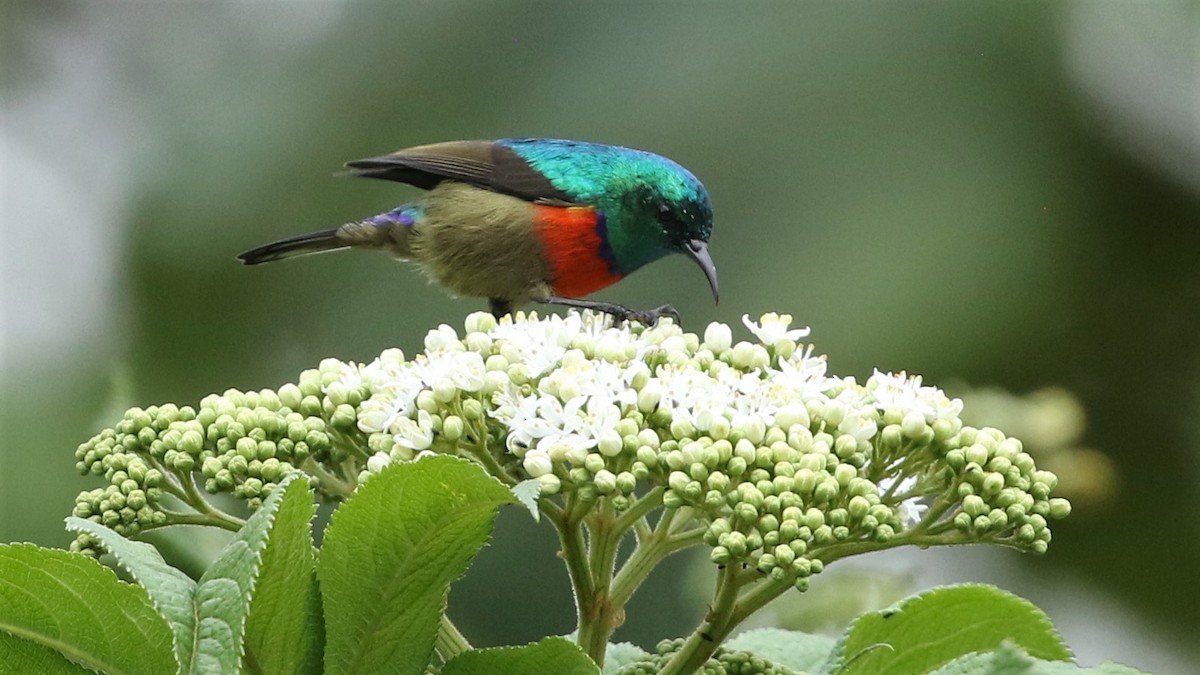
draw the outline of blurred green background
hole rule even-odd
[[[0,540],[66,546],[62,523],[78,491],[95,484],[75,475],[73,449],[133,404],[196,402],[210,391],[280,385],[326,356],[365,361],[391,345],[415,352],[426,329],[484,307],[478,300],[450,298],[386,256],[344,253],[249,270],[235,263],[235,253],[279,236],[333,225],[390,208],[417,194],[405,186],[332,177],[343,161],[437,140],[523,136],[567,137],[638,147],[673,157],[705,180],[715,205],[714,257],[721,271],[722,303],[713,307],[702,275],[681,256],[657,263],[597,296],[637,307],[675,303],[690,329],[773,310],[793,313],[840,375],[906,369],[939,384],[991,385],[1019,393],[1061,385],[1081,401],[1089,422],[1082,442],[1107,454],[1118,478],[1108,503],[1078,504],[1043,559],[997,551],[902,552],[873,558],[867,568],[905,575],[918,587],[964,579],[997,582],[1045,607],[1087,665],[1107,657],[1160,673],[1189,672],[1200,622],[1200,493],[1196,487],[1200,392],[1200,8],[1193,4],[1072,2],[890,3],[568,3],[9,1],[1,3],[3,91],[0,129],[3,387],[0,394]],[[571,629],[569,585],[553,554],[553,533],[515,511],[503,514],[495,541],[451,597],[452,614],[477,644],[513,643]],[[637,597],[617,638],[642,644],[686,632],[703,611],[690,560],[672,560]],[[518,619],[495,611],[508,602],[529,614]],[[804,607],[806,596],[791,595],[781,603]]]

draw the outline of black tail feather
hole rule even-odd
[[[241,253],[236,257],[247,265],[255,265],[287,258],[345,248],[349,245],[338,240],[338,227],[325,230],[294,236],[270,243]]]

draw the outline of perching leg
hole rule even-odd
[[[489,310],[497,320],[498,319],[513,312],[513,305],[512,301],[498,298],[488,298]]]
[[[680,314],[670,305],[665,305],[649,310],[635,310],[613,303],[551,296],[533,300],[542,304],[550,304],[590,310],[611,315],[618,321],[635,321],[653,327],[663,316],[668,316],[674,319],[675,323],[680,323]]]

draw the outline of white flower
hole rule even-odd
[[[391,464],[392,459],[388,453],[382,452],[378,452],[371,456],[368,460],[366,465],[369,472],[374,473],[378,473]]]
[[[463,346],[459,339],[455,330],[450,325],[442,324],[428,333],[424,342],[427,354],[447,350],[462,350]]]
[[[410,449],[419,451],[428,449],[432,445],[433,435],[432,419],[429,413],[424,410],[419,410],[417,420],[406,417],[398,418],[394,424],[397,444]]]
[[[918,496],[903,501],[894,508],[900,518],[904,528],[910,528],[919,523],[928,507]],[[892,489],[895,482],[895,477],[886,477],[880,480],[877,485],[880,496],[886,495],[890,490],[895,495],[903,495],[914,489],[918,477],[910,475],[903,479],[896,488]]]
[[[456,388],[469,392],[478,392],[483,388],[486,372],[486,367],[483,358],[479,353],[471,351],[440,353],[432,358],[418,358],[415,363],[415,371],[427,387],[431,388],[444,381],[448,381]]]
[[[949,399],[942,390],[936,387],[922,385],[922,378],[918,375],[910,377],[903,371],[896,373],[884,373],[876,370],[865,386],[876,408],[882,411],[893,411],[902,417],[910,412],[916,412],[924,416],[926,423],[931,423],[939,419],[957,418],[962,411],[963,405],[961,399]]]
[[[792,320],[791,315],[786,314],[780,315],[772,312],[762,316],[758,324],[751,321],[748,315],[743,315],[743,322],[746,326],[760,341],[764,346],[773,346],[783,340],[794,341],[807,337],[812,331],[808,327],[788,330]]]
[[[504,317],[490,333],[493,339],[506,343],[513,348],[510,360],[524,363],[530,376],[538,378],[560,362],[573,340],[581,334],[583,320],[578,313],[568,314],[566,318],[555,315],[539,321],[531,314],[527,320],[525,313],[518,313],[515,319],[511,315]]]

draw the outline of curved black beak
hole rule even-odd
[[[715,302],[719,302],[719,291],[717,273],[716,269],[708,250],[708,243],[699,239],[688,240],[682,252],[695,261],[703,271],[711,288]]]

